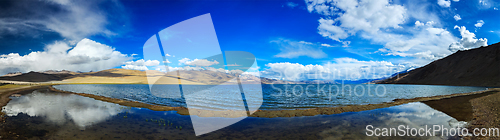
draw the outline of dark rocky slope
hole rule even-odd
[[[453,54],[441,59],[434,61],[423,67],[418,68],[406,73],[383,80],[378,81],[374,81],[374,83],[381,84],[411,84],[434,85],[445,85],[468,86],[477,86],[500,87],[500,43],[496,43],[488,46],[464,51],[458,51]]]

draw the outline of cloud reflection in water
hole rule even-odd
[[[68,94],[59,94],[41,93],[35,90],[32,94],[28,94],[20,97],[14,97],[2,110],[9,116],[16,116],[21,112],[33,117],[45,117],[47,121],[61,125],[68,121],[72,121],[83,130],[87,126],[101,122],[124,111],[120,105],[100,101],[90,98]]]

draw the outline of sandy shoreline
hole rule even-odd
[[[500,96],[500,89],[496,88],[483,91],[436,96],[428,97],[422,97],[410,99],[397,99],[392,102],[376,104],[360,105],[352,105],[337,107],[329,107],[305,109],[285,110],[258,110],[249,116],[252,117],[262,117],[266,118],[283,117],[295,117],[306,116],[325,115],[338,114],[346,112],[355,112],[389,107],[414,102],[430,102],[430,104],[441,104],[449,102],[454,102],[459,99],[465,101],[482,96],[492,96],[492,94]],[[237,117],[246,116],[246,111],[217,111],[191,110],[191,112],[198,112],[195,114],[189,114],[189,110],[184,107],[173,107],[149,104],[133,101],[124,100],[89,94],[64,91],[56,89],[49,85],[45,86],[33,86],[2,92],[0,98],[1,96],[0,104],[2,107],[6,105],[10,99],[9,96],[16,94],[26,94],[30,93],[34,90],[43,89],[49,90],[55,92],[74,94],[81,96],[87,97],[102,101],[114,103],[125,106],[142,108],[146,108],[157,111],[177,111],[178,114],[183,115],[196,115],[202,117]],[[443,111],[448,114],[451,114],[445,110],[450,110],[448,109],[444,109],[430,105],[433,108]],[[459,112],[455,114],[462,114]]]

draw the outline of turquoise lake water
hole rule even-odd
[[[315,84],[307,85],[243,85],[244,96],[243,98],[239,86],[229,85],[183,85],[182,89],[184,92],[180,94],[178,86],[166,85],[158,85],[152,88],[148,85],[135,84],[125,85],[97,85],[85,84],[83,85],[57,85],[53,87],[61,90],[98,95],[115,98],[142,102],[150,104],[154,104],[170,106],[187,106],[186,101],[189,103],[189,107],[205,109],[222,109],[237,110],[242,108],[243,104],[242,99],[245,98],[247,106],[251,109],[289,109],[304,108],[327,107],[364,104],[372,104],[390,102],[396,99],[404,99],[461,93],[485,90],[485,87],[445,86],[423,85],[387,85],[367,84],[345,85],[319,85]],[[173,89],[178,91],[171,91]]]

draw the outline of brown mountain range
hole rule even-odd
[[[148,84],[147,73],[151,76],[158,77],[156,84],[178,84],[177,73],[166,73],[153,70],[145,71],[122,69],[110,69],[96,72],[82,72],[84,73],[67,71],[56,71],[52,70],[41,72],[16,73],[0,76],[0,80],[30,82],[48,82],[64,84]],[[211,84],[235,84],[236,80],[226,81],[229,79],[234,79],[238,75],[214,71],[202,70],[204,71],[179,71],[182,80],[182,84],[192,84],[196,85]],[[303,84],[308,82],[287,81],[271,79],[249,75],[243,75],[239,78],[242,83],[255,84],[259,83],[268,84],[272,83],[279,84]]]
[[[496,43],[488,46],[462,51],[458,51],[453,54],[441,59],[434,61],[427,65],[399,75],[384,80],[374,81],[374,83],[381,84],[412,84],[435,85],[444,85],[467,86],[477,86],[500,87],[500,43]]]

